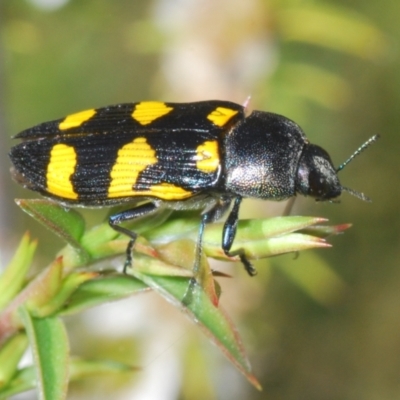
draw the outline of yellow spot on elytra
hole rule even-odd
[[[206,117],[216,125],[221,127],[225,126],[228,121],[235,115],[239,112],[238,111],[223,107],[218,107]]]
[[[47,191],[52,194],[67,199],[77,199],[78,195],[74,190],[71,180],[71,176],[74,172],[77,163],[77,159],[75,149],[71,146],[63,144],[55,144],[50,153],[50,160],[47,169],[46,180],[47,178]]]
[[[143,102],[137,104],[132,114],[133,118],[142,125],[147,125],[151,123],[155,120],[167,114],[173,110],[173,107],[168,107],[165,103],[161,102],[151,101]]]
[[[67,116],[61,123],[60,121],[59,128],[61,130],[65,130],[79,126],[90,119],[96,114],[96,110],[94,109],[90,109]]]
[[[192,192],[186,190],[180,187],[173,184],[167,183],[163,183],[151,186],[150,191],[140,192],[141,194],[145,193],[145,195],[153,196],[165,200],[182,200],[192,196]]]
[[[150,186],[148,190],[138,190],[134,188],[140,173],[149,166],[157,163],[156,153],[154,149],[149,145],[144,137],[140,137],[122,147],[118,152],[117,159],[111,171],[111,180],[108,192],[108,198],[117,198],[141,196],[150,196],[165,200],[181,200],[190,197],[192,193],[178,186],[168,183],[162,183]]]
[[[134,188],[139,175],[144,169],[150,165],[157,163],[156,153],[154,149],[149,145],[144,137],[139,137],[122,147],[118,152],[117,159],[113,167],[110,175],[111,179],[110,185],[108,191],[108,197],[111,198],[126,197],[142,195],[142,192],[135,191]]]
[[[197,147],[196,152],[196,168],[206,173],[211,173],[215,172],[219,168],[220,160],[218,150],[218,144],[216,140],[211,141],[206,141]]]

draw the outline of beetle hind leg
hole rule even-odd
[[[127,236],[130,238],[129,242],[126,249],[126,259],[123,267],[123,271],[125,274],[128,268],[132,267],[132,252],[136,241],[138,236],[136,232],[132,231],[127,228],[120,226],[121,223],[139,218],[151,213],[155,211],[159,207],[153,203],[147,203],[136,207],[132,209],[126,210],[114,215],[109,217],[109,224],[114,230]]]

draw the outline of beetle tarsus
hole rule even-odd
[[[132,267],[132,263],[133,259],[132,255],[134,246],[136,239],[131,239],[128,244],[126,251],[126,259],[124,263],[123,269],[123,273],[126,274],[127,274],[127,269]]]
[[[257,271],[255,267],[253,265],[246,257],[244,254],[240,254],[242,255],[239,255],[241,261],[247,273],[252,277],[256,275],[257,275]]]
[[[182,302],[182,305],[186,306],[190,305],[193,301],[193,295],[194,289],[195,287],[198,283],[195,277],[191,277],[193,278],[190,278],[188,286],[185,292],[181,302]]]

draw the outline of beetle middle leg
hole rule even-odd
[[[196,245],[195,262],[193,270],[194,277],[198,274],[200,266],[202,251],[202,246],[204,231],[206,224],[210,223],[215,222],[221,218],[225,213],[230,206],[231,202],[230,198],[223,198],[218,200],[218,202],[205,212],[202,213],[200,227],[199,225],[198,239]]]
[[[245,254],[244,249],[240,248],[232,252],[230,250],[233,244],[234,239],[236,235],[238,221],[239,219],[238,217],[240,206],[242,199],[241,197],[236,197],[234,201],[233,207],[224,225],[223,232],[222,244],[222,248],[225,254],[229,257],[239,256],[239,257],[247,272],[251,276],[258,274],[255,268],[252,264],[247,258]]]
[[[231,202],[231,198],[220,198],[211,208],[201,214],[201,220],[198,233],[198,238],[196,243],[195,256],[195,260],[193,268],[193,276],[190,280],[189,285],[183,297],[182,302],[184,304],[190,304],[192,297],[192,293],[195,285],[196,285],[201,263],[202,251],[203,251],[202,247],[204,231],[206,224],[214,222],[220,219],[225,213],[230,206]]]

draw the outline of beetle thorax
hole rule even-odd
[[[296,171],[302,149],[305,144],[300,128],[291,121],[281,116],[269,113],[255,111],[248,117],[235,126],[227,135],[225,142],[225,190],[236,195],[263,199],[282,200],[295,195]]]

